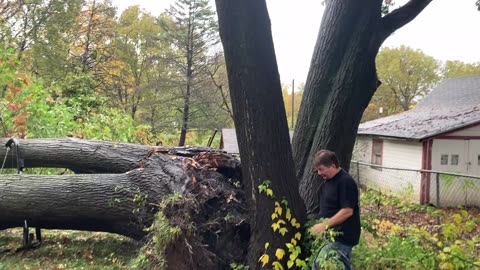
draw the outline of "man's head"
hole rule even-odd
[[[315,154],[314,159],[314,165],[315,169],[318,174],[318,175],[327,180],[332,178],[338,173],[340,169],[338,159],[335,154],[334,152],[327,150],[320,150]]]

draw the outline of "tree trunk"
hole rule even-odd
[[[88,173],[123,173],[139,167],[141,161],[158,148],[147,146],[130,144],[99,141],[85,140],[74,138],[64,138],[60,139],[32,139],[26,140],[18,139],[20,151],[25,160],[25,168],[46,167],[67,168],[75,172]],[[15,146],[8,153],[5,165],[6,168],[16,168],[16,159]],[[5,158],[6,148],[1,146],[6,144],[9,139],[0,139],[0,159]]]
[[[188,39],[186,61],[187,62],[186,71],[186,77],[187,79],[186,90],[184,98],[184,102],[182,120],[182,124],[180,137],[178,146],[184,146],[186,139],[186,135],[188,131],[189,115],[190,111],[190,102],[192,82],[193,70],[193,41],[194,29],[193,21],[194,19],[190,17],[188,25],[188,29],[187,36]]]
[[[211,151],[211,148],[177,148],[157,147],[96,141],[90,141],[73,138],[65,139],[47,139],[17,140],[20,152],[26,168],[37,167],[54,167],[69,168],[74,171],[111,174],[71,175],[0,175],[0,229],[22,226],[24,219],[31,226],[39,226],[43,228],[72,229],[113,232],[136,238],[145,235],[143,229],[151,223],[155,210],[150,207],[145,208],[145,203],[157,204],[166,195],[181,191],[190,178],[185,170],[189,168],[189,163],[179,162],[179,158],[172,159],[160,152],[170,153],[168,155],[189,156],[196,155],[197,159],[194,163],[197,167],[205,166],[234,170],[240,166],[239,162],[223,154],[198,155],[198,153]],[[11,144],[11,149],[8,153],[5,167],[9,168],[16,167],[16,146]],[[0,147],[0,156],[5,157],[6,148]],[[0,139],[0,144],[5,144],[8,139]]]
[[[30,227],[54,229],[69,229],[111,232],[138,239],[149,233],[144,229],[151,225],[159,208],[159,204],[164,197],[176,193],[181,193],[178,200],[167,200],[160,208],[169,225],[180,229],[181,233],[168,242],[164,243],[165,251],[157,250],[167,261],[170,269],[188,270],[207,269],[227,269],[229,262],[243,262],[247,253],[250,234],[244,195],[234,184],[242,179],[239,173],[240,161],[234,157],[210,148],[200,147],[179,147],[175,148],[146,146],[74,139],[59,139],[56,144],[54,139],[37,139],[35,140],[17,140],[20,147],[19,156],[24,156],[26,165],[44,166],[52,162],[49,167],[68,166],[77,171],[75,161],[84,171],[107,172],[109,168],[101,170],[101,166],[116,166],[111,170],[124,171],[131,168],[128,172],[115,174],[49,175],[6,174],[0,175],[0,230],[10,228],[23,226],[25,219]],[[165,232],[162,228],[153,226],[152,232],[153,236],[161,237]],[[60,155],[70,156],[70,152],[75,157],[63,161]],[[102,160],[106,157],[120,160],[119,165],[113,160]],[[14,151],[10,158],[17,158]]]
[[[180,192],[182,187],[188,178],[183,170],[170,159],[162,154],[150,157],[144,168],[139,168],[123,174],[69,175],[2,175],[0,179],[0,229],[22,226],[24,219],[28,221],[29,226],[38,226],[42,228],[57,229],[72,229],[94,231],[105,231],[125,235],[137,239],[145,235],[144,227],[151,225],[156,208],[149,205],[155,205],[165,196],[176,192]]]
[[[262,253],[267,252],[271,259],[275,257],[274,253],[277,248],[285,249],[285,243],[290,241],[294,233],[293,228],[283,237],[279,234],[272,231],[271,226],[272,222],[271,215],[274,211],[274,200],[281,201],[283,197],[288,201],[293,214],[300,222],[304,221],[305,213],[304,205],[299,196],[296,182],[289,138],[287,120],[282,97],[280,81],[274,51],[270,23],[265,1],[251,0],[238,1],[222,0],[216,0],[217,11],[219,19],[220,33],[224,49],[229,81],[229,86],[233,112],[242,163],[245,192],[251,203],[251,237],[248,261],[250,269],[260,269],[258,261]],[[275,199],[270,198],[263,194],[259,194],[258,187],[266,180],[270,180]],[[270,249],[265,251],[264,244],[270,243]],[[285,256],[282,261],[284,266],[289,256]],[[272,259],[266,268],[271,268]]]
[[[59,177],[55,176],[11,175],[7,177],[2,177],[0,216],[1,215],[0,229],[4,229],[22,226],[25,218],[30,226],[52,229],[69,229],[93,231],[102,231],[116,233],[138,239],[146,233],[142,230],[152,222],[153,214],[134,214],[134,209],[142,207],[131,201],[141,186],[124,174],[120,175],[106,175],[72,175]],[[166,191],[164,195],[170,194],[172,191]],[[162,198],[159,193],[155,198]]]
[[[318,176],[311,173],[313,169],[312,164],[314,154],[321,149],[327,149],[336,152],[342,167],[348,171],[357,131],[363,112],[380,83],[377,78],[375,64],[375,58],[382,43],[391,33],[415,18],[431,0],[412,0],[400,8],[383,17],[381,16],[382,0],[372,0],[366,1],[349,0],[345,1],[327,1],[326,6],[306,83],[293,140],[293,154],[296,165],[297,177],[300,181],[300,193],[306,204],[308,213],[313,214],[317,213],[318,205],[317,189],[318,185]]]
[[[190,108],[190,90],[191,92],[190,86],[190,82],[187,82],[187,86],[186,93],[184,99],[184,104],[182,117],[182,121],[181,132],[178,146],[184,146],[186,141],[186,136],[188,129],[189,114]],[[188,78],[187,81],[191,81]]]

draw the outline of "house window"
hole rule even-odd
[[[478,160],[478,165],[480,165],[480,156],[479,154],[477,158]]]
[[[459,155],[451,155],[451,165],[458,165],[459,159]]]
[[[378,140],[374,139],[373,141],[372,150],[372,164],[378,165],[382,165],[383,153],[383,140]],[[373,168],[377,168],[379,169],[381,168],[375,167]]]
[[[444,154],[442,154],[441,157],[441,163],[439,164],[444,165],[448,165],[448,155]]]

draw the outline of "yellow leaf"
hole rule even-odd
[[[280,207],[275,207],[274,211],[276,214],[277,212],[280,217],[282,214],[282,208]]]
[[[280,225],[284,224],[283,225],[287,224],[286,223],[283,219],[280,219],[276,222]]]
[[[279,233],[283,236],[288,232],[288,229],[285,227],[279,229]]]
[[[282,260],[283,256],[285,255],[285,251],[283,249],[277,248],[277,249],[275,253],[275,257],[276,256],[278,260]]]
[[[295,246],[297,245],[297,240],[294,238],[292,238],[290,243]]]
[[[289,270],[294,264],[294,261],[290,260],[287,262],[287,266]]]
[[[294,219],[291,219],[291,222],[292,226],[295,226],[296,222],[297,224],[296,218],[292,218]]]
[[[269,197],[273,198],[273,190],[271,189],[267,189],[266,192],[267,196],[271,196]]]
[[[274,261],[272,264],[272,265],[274,268],[274,270],[284,270],[283,266],[281,264],[279,261]]]
[[[298,232],[294,235],[294,238],[300,241],[301,239],[301,234],[302,233]]]
[[[269,245],[269,242],[265,243],[265,249],[268,249]]]
[[[278,218],[278,215],[276,213],[272,213],[271,218],[273,220],[276,218]]]
[[[261,262],[262,263],[262,267],[265,267],[266,263],[267,265],[269,261],[269,256],[268,254],[264,254],[260,257],[258,262]]]
[[[280,225],[277,223],[273,223],[271,226],[274,232],[280,228]]]
[[[301,226],[300,223],[295,223],[297,224],[293,225],[295,228],[300,229]]]
[[[291,219],[291,214],[290,209],[287,209],[286,212],[286,219],[289,220]]]

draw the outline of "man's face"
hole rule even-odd
[[[325,179],[326,180],[328,180],[334,177],[338,171],[338,168],[334,165],[333,164],[329,166],[320,165],[316,167],[318,175]]]

